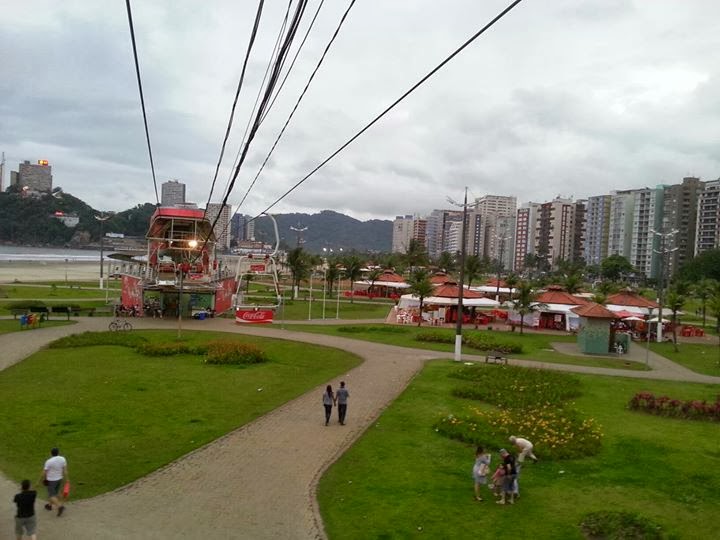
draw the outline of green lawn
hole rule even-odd
[[[720,348],[717,344],[711,345],[683,343],[678,344],[679,352],[676,353],[672,343],[651,343],[651,350],[695,372],[708,375],[720,376]]]
[[[19,320],[0,320],[0,334],[3,334],[12,332],[21,331],[21,327]],[[74,321],[52,320],[43,322],[39,328],[44,328],[56,326],[61,326],[75,323]],[[23,331],[32,332],[38,329],[24,329]]]
[[[90,497],[116,488],[145,475],[191,451],[260,416],[358,364],[359,358],[344,351],[306,344],[209,332],[185,333],[188,342],[220,338],[256,343],[270,356],[271,362],[245,367],[203,365],[199,356],[147,357],[130,348],[115,346],[96,346],[77,349],[45,349],[0,373],[0,407],[3,417],[0,427],[0,469],[13,480],[36,479],[50,447],[59,446],[68,460],[77,498]],[[174,341],[175,332],[149,331],[133,333],[157,341]]]
[[[318,492],[320,508],[330,538],[356,539],[379,538],[528,538],[548,539],[583,538],[577,526],[585,513],[600,510],[621,510],[642,514],[682,538],[708,538],[708,523],[718,522],[717,494],[720,489],[720,453],[716,424],[663,418],[630,411],[625,406],[635,392],[645,390],[680,398],[716,398],[716,386],[578,375],[583,395],[574,400],[577,409],[598,421],[605,436],[599,454],[590,458],[553,462],[543,458],[543,448],[535,448],[541,462],[527,465],[521,477],[521,499],[513,506],[497,506],[488,495],[484,503],[474,501],[471,474],[475,448],[440,436],[431,426],[440,416],[462,412],[478,402],[452,397],[449,390],[458,382],[446,376],[455,366],[445,360],[430,363],[403,393],[321,479]],[[498,462],[498,447],[492,446],[493,466]]]
[[[389,313],[391,305],[386,302],[378,301],[371,302],[356,300],[353,304],[343,299],[339,305],[339,317],[343,320],[384,319]],[[284,316],[285,320],[294,320],[299,321],[308,320],[309,309],[307,300],[288,301],[276,315],[275,319],[280,320]],[[325,319],[335,319],[338,312],[337,301],[327,300],[325,304]],[[321,299],[315,298],[312,304],[312,310],[310,314],[313,319],[323,319],[323,304]]]
[[[645,365],[635,362],[629,362],[609,357],[590,357],[566,355],[556,352],[552,347],[552,342],[576,342],[576,337],[561,334],[513,333],[503,331],[496,334],[505,340],[523,344],[523,353],[509,355],[510,358],[565,364],[635,370],[646,370]],[[320,333],[393,345],[431,350],[450,353],[454,351],[454,344],[423,342],[414,339],[418,332],[431,331],[440,331],[454,336],[455,330],[429,327],[403,326],[394,326],[378,324],[365,324],[360,326],[368,331],[347,333],[342,330],[348,325],[311,325],[293,324],[289,329],[314,333]],[[463,346],[462,353],[485,356],[485,352]],[[464,332],[477,332],[468,327]],[[480,332],[490,332],[487,330],[476,330]]]
[[[63,286],[25,286],[13,284],[9,284],[0,286],[0,291],[2,294],[0,301],[7,301],[33,299],[44,299],[59,300],[65,298],[76,299],[105,298],[105,290],[94,288],[86,288],[78,286],[69,287]],[[119,290],[114,289],[109,292],[111,297],[118,295]]]

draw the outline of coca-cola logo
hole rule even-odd
[[[269,310],[254,310],[250,311],[236,310],[236,319],[243,323],[243,321],[250,322],[271,322],[273,317],[273,312]]]

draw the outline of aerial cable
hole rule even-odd
[[[258,6],[253,27],[244,60],[240,77],[234,98],[224,138],[222,143],[220,155],[216,167],[210,191],[203,218],[207,213],[207,207],[211,200],[220,167],[224,154],[228,138],[233,124],[233,120],[239,96],[242,88],[249,59],[256,37],[263,9],[264,0],[259,0]]]
[[[259,86],[255,101],[247,122],[235,157],[227,179],[224,192],[226,191],[231,180],[233,171],[239,159],[241,153],[244,146],[247,134],[250,127],[268,75],[277,55],[283,34],[284,34],[293,0],[289,0],[286,12],[271,55],[269,60],[262,80]]]
[[[305,43],[312,29],[322,7],[324,3],[324,0],[320,0],[319,4],[302,40],[285,75],[274,96],[267,110],[261,119],[263,121],[273,106],[277,98],[281,92],[286,82]]]
[[[306,84],[284,124],[277,136],[271,148],[260,167],[254,178],[247,189],[241,201],[238,206],[238,208],[242,206],[273,153],[300,104],[313,80],[315,76],[322,64],[329,50],[336,38],[356,0],[351,0],[348,6],[340,20],[331,38],[328,42],[319,60],[309,78]]]
[[[296,34],[298,27],[306,6],[308,0],[300,0],[297,5],[296,9],[284,40],[279,51],[268,81],[264,95],[256,114],[255,119],[249,133],[241,155],[230,183],[221,203],[221,208],[226,205],[242,166],[246,158],[251,143],[255,137],[260,125],[260,119],[266,108],[274,88],[277,83],[282,63],[286,57]],[[211,230],[214,230],[220,217],[221,213],[219,212],[212,224]],[[207,242],[206,238],[203,248]]]
[[[407,97],[434,75],[455,57],[502,18],[523,0],[515,0],[488,23],[459,47],[397,99],[379,114],[371,121],[336,150],[265,209],[249,221],[253,221],[262,215],[268,212],[275,206],[296,189],[358,138]]]
[[[157,205],[160,206],[160,201],[155,172],[154,163],[150,139],[143,91],[140,72],[132,14],[131,9],[130,0],[126,0],[126,5],[133,52],[136,74],[140,97],[145,131],[148,150],[152,176]]]

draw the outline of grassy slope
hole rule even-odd
[[[88,497],[119,487],[256,418],[357,364],[360,359],[344,351],[305,344],[244,337],[240,339],[259,344],[271,357],[271,362],[246,368],[202,365],[199,357],[186,355],[167,358],[145,357],[126,347],[103,346],[74,349],[47,349],[0,373],[0,405],[4,418],[0,425],[0,469],[16,481],[26,477],[35,480],[50,447],[59,445],[68,458],[78,498]],[[190,340],[203,340],[220,337],[238,339],[227,334],[199,332],[191,334]],[[173,332],[141,332],[154,340],[173,341]],[[107,467],[108,456],[112,456],[113,466]]]
[[[679,352],[674,352],[673,344],[669,343],[651,343],[651,350],[693,371],[700,373],[709,375],[720,376],[720,347],[716,345],[693,344],[687,343],[678,343]]]
[[[686,538],[706,538],[708,524],[719,519],[715,496],[720,488],[720,450],[717,443],[717,424],[666,419],[628,411],[624,406],[635,391],[648,390],[680,397],[715,397],[716,387],[678,383],[648,382],[594,376],[580,376],[584,395],[576,401],[578,409],[600,421],[606,438],[599,456],[580,460],[553,463],[542,460],[542,448],[537,449],[541,462],[527,465],[521,480],[521,500],[513,507],[496,506],[488,496],[483,504],[473,500],[471,472],[475,449],[436,434],[431,426],[439,415],[461,411],[472,402],[451,397],[449,391],[456,382],[446,377],[450,363],[433,361],[352,448],[323,476],[319,488],[320,506],[330,538],[581,538],[577,525],[586,512],[604,509],[626,510],[641,513]],[[498,463],[497,448],[493,448],[493,463]]]

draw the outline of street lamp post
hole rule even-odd
[[[312,320],[312,307],[313,295],[312,297],[313,291],[313,269],[311,269],[310,272],[310,277],[308,304],[308,321]]]
[[[660,261],[658,275],[658,299],[659,309],[657,327],[657,342],[661,344],[663,337],[663,311],[664,289],[664,281],[665,255],[675,251],[679,248],[667,249],[665,248],[666,238],[669,238],[678,233],[678,230],[673,230],[666,233],[656,231],[651,228],[651,233],[660,238],[660,249],[652,251],[660,256]]]
[[[103,272],[104,262],[104,222],[111,218],[111,214],[106,214],[105,212],[101,212],[100,215],[95,215],[94,218],[100,222],[100,279],[99,283],[102,290],[104,287],[104,276]]]
[[[510,239],[510,236],[501,236],[503,237],[496,236],[496,239],[499,243],[499,248],[498,267],[496,289],[496,295],[495,299],[497,303],[499,301],[500,281],[501,277],[501,273],[504,265],[503,260],[505,245],[506,240]]]
[[[463,313],[464,274],[466,247],[466,239],[467,209],[468,205],[467,200],[467,194],[468,188],[465,186],[464,201],[461,205],[448,198],[449,202],[457,206],[462,206],[463,210],[461,233],[461,239],[460,262],[458,299],[455,342],[454,353],[454,361],[458,362],[462,360],[462,335]]]

